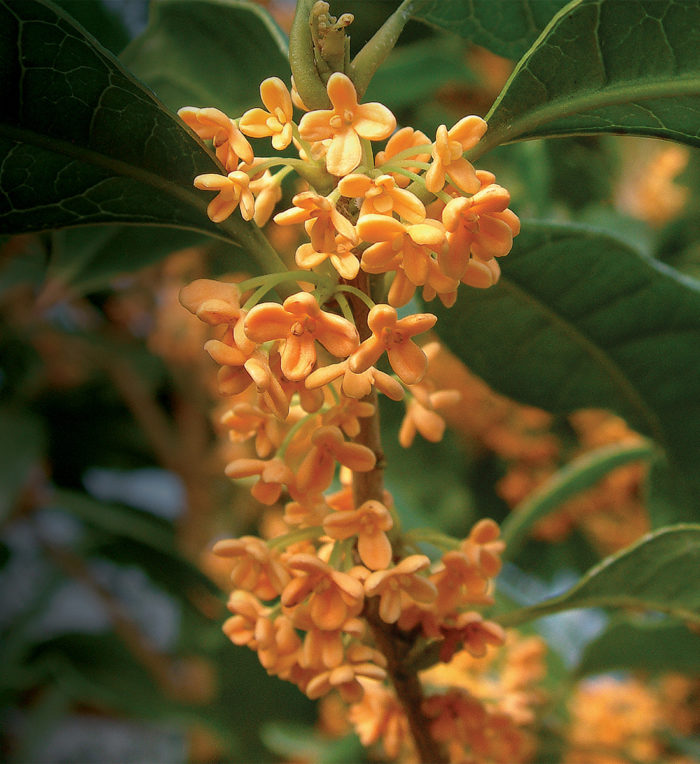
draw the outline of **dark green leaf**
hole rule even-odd
[[[56,4],[69,14],[102,44],[106,48],[116,55],[126,46],[130,39],[130,35],[121,18],[101,0],[54,0]]]
[[[519,64],[487,117],[490,130],[475,152],[481,154],[495,145],[528,138],[593,133],[622,133],[670,138],[700,147],[700,46],[693,32],[700,27],[700,1],[691,0],[577,0],[562,9]]]
[[[235,119],[245,110],[260,104],[259,83],[267,77],[278,76],[288,83],[290,76],[286,38],[267,11],[254,3],[235,0],[161,0],[152,4],[151,16],[147,30],[124,51],[121,57],[131,71],[151,87],[167,106],[175,110],[183,106],[217,107]]]
[[[647,535],[631,546],[605,559],[591,570],[570,590],[558,596],[532,606],[504,614],[496,619],[504,626],[515,626],[549,614],[585,607],[620,607],[661,612],[692,623],[700,624],[700,588],[688,584],[695,581],[693,573],[700,570],[700,524],[683,524],[660,529]]]
[[[180,229],[151,226],[131,226],[101,225],[64,230],[54,234],[51,259],[46,278],[57,282],[72,295],[80,295],[103,288],[111,283],[115,277],[130,273],[157,262],[173,252],[211,240],[197,233]]]
[[[93,223],[118,222],[169,225],[205,231],[221,236],[223,230],[243,229],[242,220],[231,221],[230,226],[214,226],[205,215],[208,198],[192,187],[193,177],[202,172],[219,172],[219,165],[202,144],[108,53],[58,9],[39,0],[4,0],[0,1],[0,98],[3,104],[0,120],[0,188],[0,232],[19,232]]]
[[[700,492],[700,437],[700,285],[669,268],[640,255],[616,238],[583,227],[529,222],[515,242],[513,251],[503,263],[503,279],[492,289],[464,291],[453,310],[430,306],[439,316],[438,331],[450,349],[498,391],[525,403],[563,414],[584,407],[608,408],[627,419],[634,428],[655,439],[667,456],[674,471],[675,500],[680,502],[675,520],[697,518],[697,497]]]
[[[552,17],[566,4],[566,0],[448,0],[431,0],[419,6],[413,16],[432,25],[454,32],[502,56],[517,59],[525,53]]]
[[[476,77],[465,62],[463,48],[458,39],[444,36],[416,42],[396,48],[373,77],[363,99],[365,101],[379,101],[392,110],[396,110],[414,105],[422,100],[427,101],[431,99],[439,88],[449,84],[475,84]]]
[[[515,555],[529,531],[539,520],[555,511],[565,501],[593,485],[615,468],[633,461],[649,459],[655,451],[650,443],[617,444],[604,446],[578,457],[555,473],[509,515],[502,525],[502,537],[506,544],[506,556],[511,559]]]
[[[587,645],[583,653],[577,671],[580,675],[606,672],[622,669],[665,672],[674,671],[689,674],[700,674],[700,636],[682,623],[675,623],[626,619],[612,623],[606,630]]]
[[[16,499],[30,477],[33,470],[38,468],[45,449],[45,432],[40,419],[27,412],[17,412],[6,409],[0,409],[0,521],[5,521],[13,509]]]

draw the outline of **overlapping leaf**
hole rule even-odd
[[[418,4],[414,16],[427,23],[456,33],[502,56],[517,59],[525,53],[557,11],[566,4],[566,0],[450,0],[430,0],[426,3]]]
[[[239,0],[161,0],[152,4],[151,16],[147,30],[123,52],[121,58],[132,72],[149,85],[166,105],[175,110],[181,106],[215,107],[234,117],[259,103],[259,84],[265,77],[276,76],[289,81],[289,67],[286,37],[265,9],[256,4]]]
[[[700,45],[689,31],[700,29],[700,1],[689,0],[575,0],[559,12],[520,63],[488,116],[490,130],[477,151],[481,153],[498,144],[526,138],[597,133],[621,133],[662,137],[700,146]]]
[[[108,53],[58,9],[39,0],[1,0],[0,7],[0,96],[3,106],[0,116],[0,231],[12,233],[91,223],[118,222],[170,225],[221,234],[205,215],[206,199],[192,188],[192,179],[201,172],[218,172],[218,164],[197,139]]]
[[[570,590],[544,602],[503,615],[498,619],[503,625],[514,626],[553,613],[584,607],[624,607],[656,611],[675,616],[690,623],[700,623],[700,588],[688,585],[688,575],[700,569],[700,524],[687,524],[660,529],[620,552],[607,558],[591,570]]]
[[[564,225],[529,223],[517,239],[512,252],[502,264],[503,278],[493,289],[463,291],[456,306],[449,310],[430,305],[439,317],[438,330],[443,340],[469,367],[499,391],[518,400],[559,414],[586,407],[613,409],[639,431],[654,438],[667,454],[673,469],[677,504],[676,520],[696,518],[700,479],[697,468],[700,458],[700,300],[700,284],[642,256],[617,239],[588,228]]]

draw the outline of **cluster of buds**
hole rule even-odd
[[[281,180],[294,169],[308,185],[292,198],[292,207],[273,216],[277,226],[302,225],[308,239],[296,249],[297,271],[269,274],[238,284],[201,279],[182,289],[181,303],[217,332],[204,347],[218,365],[218,389],[231,400],[222,421],[235,441],[251,441],[256,453],[227,465],[228,477],[251,480],[251,494],[264,505],[283,505],[284,530],[266,541],[252,536],[218,542],[214,551],[231,562],[234,587],[228,605],[233,614],[223,629],[234,643],[255,649],[268,672],[297,684],[312,699],[337,689],[347,703],[360,704],[368,687],[374,692],[387,680],[387,659],[373,638],[377,627],[413,634],[426,645],[439,646],[439,659],[445,662],[461,649],[477,656],[505,641],[502,627],[484,619],[477,608],[491,604],[492,579],[499,573],[502,547],[496,522],[481,519],[465,540],[401,532],[400,517],[388,492],[367,477],[383,470],[381,451],[368,433],[376,421],[378,392],[408,406],[399,440],[408,447],[417,431],[432,442],[441,439],[445,424],[436,410],[455,401],[455,391],[436,390],[426,373],[436,345],[419,346],[414,339],[434,326],[437,317],[427,313],[400,316],[397,310],[411,301],[418,287],[427,301],[438,296],[447,307],[455,302],[460,283],[485,289],[498,281],[498,258],[507,254],[519,229],[518,218],[508,209],[509,195],[491,173],[476,170],[462,155],[482,138],[487,123],[471,115],[449,129],[441,125],[433,141],[408,126],[397,131],[394,115],[380,103],[359,104],[352,80],[337,71],[328,78],[327,92],[332,108],[309,111],[277,77],[265,80],[259,88],[263,104],[234,121],[216,109],[183,108],[179,115],[202,139],[211,140],[226,174],[197,176],[196,187],[219,192],[207,207],[210,220],[221,223],[238,208],[243,218],[264,226],[282,195]],[[256,158],[246,138],[269,138],[278,152],[294,145],[300,157]],[[295,286],[283,302],[261,302],[264,294],[286,282]],[[398,747],[407,724],[399,710],[392,723]],[[432,562],[418,546],[427,540],[443,550]],[[340,464],[340,489],[330,492]],[[375,156],[371,142],[387,141]],[[294,122],[294,105],[306,112]],[[437,699],[424,712],[434,717]]]

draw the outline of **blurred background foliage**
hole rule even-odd
[[[219,630],[225,615],[226,566],[208,553],[215,539],[260,531],[260,512],[246,492],[223,477],[223,465],[243,450],[218,426],[213,362],[201,351],[206,329],[177,304],[179,287],[197,277],[257,273],[245,250],[194,232],[166,228],[103,225],[3,238],[0,265],[0,637],[1,757],[10,762],[162,762],[363,761],[366,754],[331,701],[313,705],[294,687],[267,676],[252,652],[229,645]],[[389,484],[409,526],[429,526],[460,536],[481,516],[501,520],[572,459],[606,446],[641,444],[643,439],[620,418],[599,409],[555,415],[498,395],[458,360],[444,352],[436,361],[435,379],[462,392],[462,403],[444,412],[449,432],[437,445],[418,438],[407,451],[395,442],[404,407],[388,401],[384,411]],[[491,153],[489,167],[512,192],[512,207],[520,216],[592,227],[693,278],[700,277],[700,159],[696,150],[644,138],[589,136],[513,144]],[[283,30],[290,23],[293,4],[209,1],[63,0],[58,3],[174,110],[184,105],[215,106],[234,116],[258,103],[258,82],[266,76],[288,77]],[[561,761],[573,712],[563,701],[563,689],[590,705],[588,676],[610,671],[629,691],[628,710],[649,694],[658,709],[649,727],[663,743],[653,756],[698,753],[699,638],[681,624],[625,613],[611,620],[600,611],[575,611],[538,621],[524,633],[544,635],[550,650],[542,688],[550,693],[539,722],[537,763]],[[437,125],[488,111],[519,58],[562,2],[540,0],[533,18],[504,27],[491,9],[494,30],[466,22],[452,35],[433,25],[412,21],[365,95],[392,108],[399,122],[433,133]],[[630,545],[650,528],[646,487],[648,458],[618,466],[541,521],[501,575],[501,595],[519,604],[537,601],[571,583],[605,555]],[[332,10],[353,12],[352,46],[358,50],[397,3],[348,0]],[[281,252],[294,252],[293,236],[271,231]],[[432,2],[422,12],[429,23],[449,5]],[[457,331],[481,333],[477,316]],[[655,759],[622,752],[620,761],[662,761]],[[699,519],[696,511],[667,519]]]

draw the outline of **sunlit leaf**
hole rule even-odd
[[[689,576],[700,569],[700,524],[682,524],[660,529],[647,535],[631,546],[605,559],[586,574],[573,588],[558,596],[532,606],[501,615],[497,620],[504,626],[515,626],[549,614],[585,607],[612,607],[656,611],[674,616],[690,623],[700,624],[700,588],[689,584]]]
[[[216,107],[235,118],[248,108],[260,105],[259,84],[265,77],[278,76],[288,83],[290,77],[286,37],[266,10],[257,4],[240,0],[160,0],[152,4],[148,29],[122,53],[121,58],[132,72],[149,85],[166,105],[175,110],[183,106]]]
[[[488,116],[489,131],[477,150],[479,154],[498,144],[527,138],[594,133],[621,133],[669,138],[700,147],[700,46],[688,31],[700,28],[700,1],[692,0],[576,0],[560,11],[516,69]]]
[[[502,281],[488,290],[463,290],[456,306],[448,311],[433,302],[429,308],[439,315],[437,329],[442,339],[471,369],[499,391],[522,402],[560,414],[587,407],[610,409],[625,418],[634,428],[653,438],[666,454],[674,473],[674,501],[678,502],[676,520],[696,518],[700,479],[697,467],[700,457],[700,331],[700,284],[640,254],[618,239],[585,227],[527,222],[510,255],[502,261]]]

